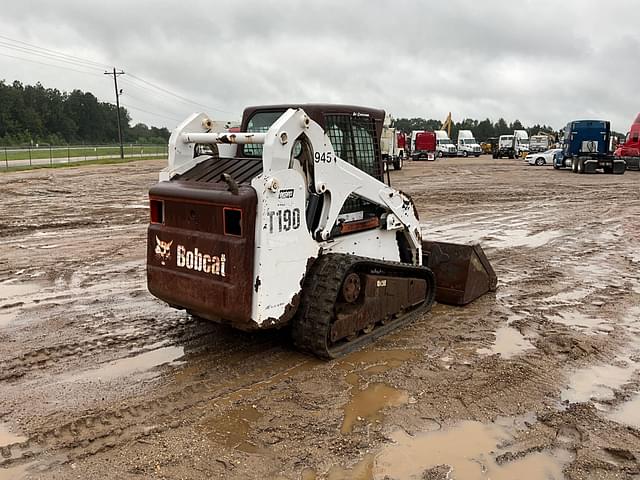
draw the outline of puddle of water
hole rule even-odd
[[[300,480],[317,480],[317,476],[316,471],[310,468],[306,468],[301,472],[301,476]]]
[[[531,235],[529,230],[522,229],[505,230],[503,235],[494,235],[492,239],[486,242],[487,246],[498,248],[509,248],[520,247],[537,248],[545,245],[552,240],[560,236],[562,233],[561,231],[547,230]]]
[[[26,478],[29,468],[33,465],[33,461],[32,463],[24,464],[6,468],[0,468],[0,480],[22,480]]]
[[[571,460],[566,452],[562,451],[551,453],[536,452],[519,459],[500,465],[495,460],[496,456],[507,451],[503,451],[497,446],[512,439],[506,428],[495,424],[484,424],[473,421],[464,421],[449,429],[411,436],[401,430],[392,434],[391,438],[395,443],[386,447],[376,456],[373,472],[375,479],[391,478],[414,479],[426,478],[425,471],[437,467],[448,466],[449,472],[446,478],[452,478],[470,480],[529,480],[540,479],[559,480],[564,478],[562,471],[564,464]]]
[[[228,412],[222,415],[205,420],[204,424],[209,439],[217,445],[221,444],[228,448],[234,449],[248,453],[261,453],[262,449],[249,441],[248,437],[250,429],[253,423],[257,421],[262,415],[254,406],[244,406]]]
[[[581,301],[593,292],[593,290],[585,289],[576,289],[564,291],[549,297],[547,297],[546,302],[549,303],[556,303],[579,304],[584,303]]]
[[[564,311],[557,314],[558,315],[549,316],[549,319],[555,322],[563,324],[567,326],[572,327],[585,333],[593,334],[602,333],[609,333],[614,330],[614,326],[609,323],[598,318],[592,317],[577,311]]]
[[[105,381],[133,374],[133,373],[146,371],[161,365],[173,363],[184,355],[184,348],[180,346],[171,346],[145,352],[138,355],[117,360],[106,364],[99,368],[83,372],[66,379],[67,382],[84,381]]]
[[[375,373],[381,373],[400,366],[406,361],[417,358],[423,351],[411,348],[407,350],[367,350],[355,352],[349,355],[339,362],[338,366],[342,369],[349,370],[362,364],[371,365],[364,370],[371,372],[373,368]],[[377,367],[386,367],[386,370],[381,370]]]
[[[408,403],[408,396],[407,392],[399,390],[382,383],[372,383],[363,390],[360,390],[354,394],[349,402],[344,408],[344,418],[341,433],[346,434],[351,432],[353,427],[357,421],[368,421],[381,420],[380,412],[383,408],[402,405]]]
[[[587,264],[574,266],[574,272],[581,280],[585,284],[591,285],[597,288],[605,288],[608,286],[622,286],[624,282],[621,277],[622,271],[611,265],[611,259],[601,256],[592,260]]]
[[[373,480],[373,475],[374,461],[375,459],[373,455],[366,455],[363,460],[358,463],[351,469],[344,469],[334,465],[328,472],[326,476],[327,480]],[[315,478],[314,476],[309,478]]]
[[[418,358],[423,350],[413,349],[406,350],[386,350],[360,351],[352,353],[342,360],[337,363],[337,367],[341,369],[349,372],[345,377],[346,382],[355,387],[359,385],[361,377],[384,373],[400,366],[409,360]]]
[[[614,364],[606,365],[597,365],[589,367],[576,371],[571,374],[571,381],[567,388],[561,392],[561,397],[562,401],[568,401],[572,403],[579,402],[586,402],[592,399],[600,402],[613,399],[614,395],[614,390],[619,388],[630,380],[637,366],[632,362],[625,358],[618,358]]]
[[[495,340],[491,348],[481,348],[477,350],[477,353],[482,355],[493,354],[500,354],[502,358],[509,359],[527,350],[535,348],[519,331],[512,327],[508,326],[502,326],[495,333]]]
[[[606,416],[613,421],[640,429],[640,394],[636,394],[632,399],[624,403],[611,413]]]
[[[3,327],[9,324],[13,321],[15,317],[15,313],[8,312],[4,312],[0,310],[0,327]]]
[[[11,432],[7,425],[3,423],[0,423],[0,447],[4,447],[4,446],[19,442],[23,442],[28,438]]]
[[[5,282],[0,284],[0,300],[4,300],[16,298],[30,295],[37,292],[41,289],[40,285],[33,283],[13,283]]]

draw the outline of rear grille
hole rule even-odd
[[[212,157],[205,160],[183,174],[176,177],[173,179],[189,182],[215,183],[222,182],[221,177],[222,173],[227,173],[238,183],[250,183],[251,180],[262,172],[263,168],[261,159],[231,158],[224,158]]]

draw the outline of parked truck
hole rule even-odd
[[[529,138],[528,134],[526,130],[514,130],[514,158],[525,157],[529,152]]]
[[[554,168],[570,168],[575,173],[595,173],[598,169],[611,174],[624,174],[626,167],[626,163],[624,159],[611,153],[611,135],[610,122],[601,120],[579,120],[569,122],[564,130],[562,150],[556,157],[554,161]]]
[[[529,146],[529,153],[537,153],[546,151],[551,148],[553,142],[551,136],[543,134],[535,135],[530,137]]]
[[[617,146],[613,155],[624,159],[626,163],[626,168],[629,170],[640,170],[640,115],[639,113],[635,120],[632,124],[623,144]]]
[[[458,141],[457,146],[458,154],[464,157],[472,155],[478,158],[482,152],[481,147],[474,137],[472,132],[469,130],[460,130],[458,134]]]
[[[437,156],[440,157],[446,156],[453,157],[457,156],[457,149],[455,144],[451,140],[447,132],[443,130],[436,130],[435,134],[437,142],[436,141]]]
[[[501,135],[498,139],[497,149],[494,150],[493,154],[493,158],[511,158],[516,159],[522,156],[526,156],[529,151],[529,140],[527,132],[524,130],[515,130],[512,135]]]
[[[502,135],[498,137],[496,148],[493,149],[493,158],[497,159],[500,158],[515,158],[514,141],[514,135]]]
[[[394,128],[391,127],[391,117],[387,115],[384,120],[381,137],[380,145],[383,163],[383,168],[386,170],[392,166],[395,170],[399,170],[402,168],[404,160],[404,148],[400,148],[398,144],[398,131]]]
[[[434,132],[428,131],[413,131],[411,137],[411,158],[414,160],[430,160],[432,161],[436,159],[436,136]]]

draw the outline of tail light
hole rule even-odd
[[[150,222],[153,224],[164,224],[164,201],[158,200],[150,199]]]
[[[234,236],[242,236],[242,210],[233,208],[223,207],[224,215],[224,234]]]

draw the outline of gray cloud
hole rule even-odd
[[[217,118],[239,118],[243,107],[250,104],[317,101],[362,104],[384,108],[398,117],[444,118],[450,110],[457,121],[463,118],[519,119],[527,124],[546,123],[558,128],[571,119],[591,117],[610,119],[617,130],[625,131],[640,108],[630,100],[640,69],[634,58],[639,41],[633,0],[615,0],[606,4],[594,0],[482,1],[460,0],[435,3],[405,0],[392,3],[373,0],[299,2],[294,0],[227,3],[196,1],[174,3],[113,1],[96,3],[60,0],[53,2],[13,2],[3,6],[0,28],[5,36],[111,65],[209,107],[208,113]],[[83,74],[0,56],[1,79],[35,82],[65,90],[77,88],[94,92],[103,101],[113,100],[113,85],[99,69]],[[163,94],[127,75],[122,78],[123,104],[129,108],[135,121],[171,127],[198,107]],[[0,53],[24,57],[28,55],[0,47]],[[27,57],[39,61],[54,63],[46,58]]]

